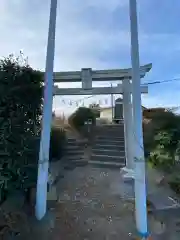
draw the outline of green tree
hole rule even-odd
[[[88,120],[91,120],[94,125],[96,121],[96,117],[94,111],[92,109],[84,107],[81,107],[79,108],[70,116],[68,120],[71,126],[72,124],[73,126],[74,127],[79,130],[79,129],[83,127]]]
[[[148,124],[144,124],[144,137],[145,149],[148,149],[150,152],[150,156],[149,160],[153,163],[153,165],[161,168],[165,170],[170,170],[174,167],[175,163],[175,155],[179,153],[180,139],[180,116],[176,114],[169,110],[170,111],[164,110],[158,111],[152,110],[154,111],[150,111],[148,116],[150,120]],[[149,124],[149,129],[148,130],[148,126]],[[147,114],[146,117],[147,119]]]
[[[93,103],[89,105],[89,108],[92,109],[97,119],[98,118],[100,117],[100,105],[95,103]]]
[[[20,62],[20,58],[15,58],[12,55],[0,61],[0,160],[1,175],[0,179],[1,189],[8,189],[8,191],[15,188],[26,188],[25,185],[32,184],[32,179],[35,183],[38,155],[39,143],[40,125],[42,110],[42,100],[43,76],[41,72],[33,70],[29,65]]]

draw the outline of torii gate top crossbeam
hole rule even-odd
[[[102,70],[92,70],[91,68],[92,81],[114,81],[118,80],[131,79],[132,77],[132,69],[130,68],[126,69]],[[58,83],[59,82],[81,82],[82,80],[82,76],[81,78],[82,71],[71,71],[69,72],[55,72],[54,75],[54,82]],[[146,74],[146,73],[150,71],[152,67],[152,64],[146,64],[148,65],[141,66],[140,69],[140,77],[143,78]]]

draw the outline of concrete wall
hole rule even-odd
[[[108,119],[111,123],[112,121],[112,108],[108,108],[106,109],[102,109],[100,113],[100,119]]]

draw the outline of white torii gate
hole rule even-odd
[[[95,71],[90,68],[87,68],[80,71],[73,72],[75,71],[69,72],[58,72],[54,73],[53,79],[55,83],[65,82],[67,83],[78,82],[82,82],[82,87],[80,88],[58,88],[56,85],[54,88],[54,95],[93,95],[116,94],[123,94],[124,92],[124,88],[128,88],[129,94],[131,94],[133,90],[132,87],[131,81],[132,77],[132,69],[125,69],[97,70]],[[121,79],[122,83],[118,83],[117,86],[111,87],[92,87],[92,82],[99,81],[116,81],[120,82]],[[141,67],[140,68],[140,75],[142,79],[148,71],[149,72],[152,66],[151,64],[148,64]],[[141,88],[141,93],[148,93],[148,86],[146,85],[142,85]],[[129,82],[129,84],[124,85],[123,82]]]
[[[58,95],[73,95],[112,94],[123,93],[124,114],[125,134],[126,156],[126,172],[131,173],[132,171],[135,181],[135,194],[136,216],[136,223],[139,236],[144,239],[148,239],[147,222],[146,197],[145,172],[144,153],[143,147],[142,124],[141,93],[147,93],[148,89],[147,86],[140,86],[140,78],[144,77],[146,73],[151,69],[151,64],[140,67],[139,64],[139,59],[138,38],[136,0],[129,0],[130,4],[131,39],[131,51],[132,69],[112,70],[101,70],[93,71],[90,69],[82,69],[82,71],[72,72],[63,72],[53,74],[55,43],[56,20],[57,8],[57,0],[51,0],[49,28],[46,64],[44,97],[44,103],[42,125],[38,172],[36,203],[36,216],[40,221],[44,216],[46,212],[47,189],[49,160],[49,151],[50,135],[52,115],[52,106],[53,94]],[[123,80],[121,85],[111,88],[107,87],[99,88],[92,88],[92,81],[108,81]],[[82,88],[59,89],[54,86],[54,82],[77,82],[82,81]],[[131,101],[131,93],[132,95],[132,104]]]
[[[132,84],[132,69],[128,68],[129,69],[121,69],[99,70],[94,71],[90,67],[85,69],[81,69],[81,71],[62,72],[58,72],[54,73],[54,82],[57,83],[64,82],[68,83],[77,82],[82,82],[82,88],[58,88],[56,85],[54,88],[54,95],[92,95],[119,94],[123,94],[123,111],[124,119],[125,141],[126,165],[127,166],[121,170],[128,173],[123,176],[128,177],[134,178],[134,173],[132,172],[134,168],[134,164],[133,147],[135,147],[135,142],[132,136],[133,130],[133,118],[131,94],[133,93]],[[111,81],[122,81],[121,85],[118,82],[117,86],[111,87],[98,87],[92,88],[92,81]],[[150,70],[152,66],[151,63],[140,67],[140,77],[143,78]],[[145,94],[148,93],[148,85],[141,85],[141,93]]]

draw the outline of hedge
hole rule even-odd
[[[50,153],[49,155],[50,161],[57,161],[61,159],[65,154],[65,150],[67,142],[66,134],[64,129],[63,128],[55,127],[57,126],[52,126],[51,132],[50,145]]]
[[[13,191],[16,189],[21,189],[25,190],[28,186],[35,184],[37,175],[36,172],[38,159],[40,127],[40,122],[42,111],[42,101],[43,79],[43,75],[39,71],[33,70],[30,66],[25,63],[22,63],[20,58],[15,58],[12,54],[10,56],[0,61],[0,161],[0,185],[1,191],[0,202],[6,197],[2,194]]]

